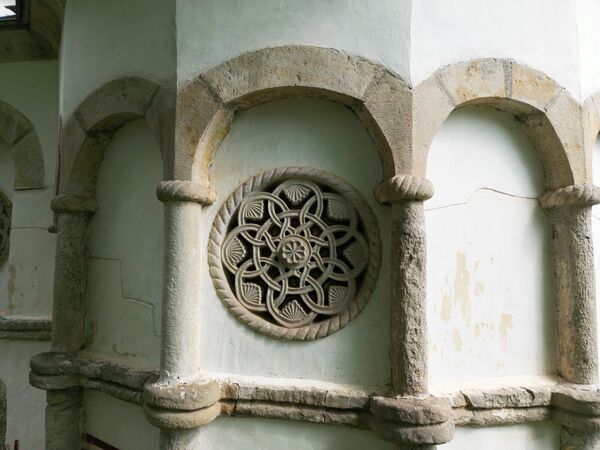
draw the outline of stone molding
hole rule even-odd
[[[158,382],[158,371],[145,371],[126,366],[120,363],[55,353],[43,353],[32,357],[30,378],[31,384],[41,389],[52,391],[80,387],[101,391],[118,399],[143,407],[148,420],[164,429],[184,429],[202,427],[219,416],[267,418],[347,426],[373,430],[381,437],[399,443],[427,444],[446,442],[453,434],[454,426],[495,426],[553,420],[561,424],[584,431],[597,430],[600,425],[600,385],[584,386],[560,382],[556,384],[530,385],[492,389],[468,389],[451,393],[438,393],[434,395],[399,397],[390,396],[385,387],[366,389],[354,386],[334,385],[327,387],[311,387],[286,384],[269,385],[256,382],[223,378],[205,379],[165,385]]]
[[[38,136],[31,122],[20,112],[15,108],[7,103],[0,101],[0,140],[4,141],[8,146],[14,163],[15,173],[15,179],[14,186],[15,190],[36,189],[44,188],[44,160],[43,153]]]
[[[314,340],[331,334],[345,327],[361,312],[368,302],[377,281],[381,259],[381,247],[377,222],[368,205],[356,190],[335,175],[308,167],[280,167],[262,172],[243,183],[227,198],[217,214],[209,237],[208,256],[208,264],[215,288],[220,298],[234,316],[249,327],[262,334],[280,339],[295,340]],[[223,245],[227,236],[230,221],[245,197],[277,182],[285,181],[292,179],[305,180],[326,185],[334,189],[354,207],[361,220],[369,249],[363,272],[364,277],[351,301],[339,312],[318,322],[313,322],[297,327],[287,327],[267,320],[249,310],[233,293],[224,268],[223,253]]]
[[[258,50],[240,55],[201,74],[181,88],[177,95],[176,149],[173,178],[210,183],[210,167],[214,153],[230,129],[234,113],[266,102],[290,97],[307,96],[326,98],[342,103],[352,108],[363,122],[379,148],[385,176],[392,177],[401,163],[395,159],[401,154],[401,149],[409,144],[406,129],[410,115],[410,92],[408,84],[398,76],[381,66],[364,59],[333,49],[308,46],[295,46],[291,45]]]
[[[22,340],[49,341],[51,338],[51,320],[48,318],[19,316],[0,316],[0,339],[13,340]]]
[[[215,193],[208,188],[200,184],[189,181],[181,180],[171,180],[167,181],[163,181],[158,185],[156,193],[158,199],[164,203],[173,201],[186,202],[192,202],[199,203],[203,205],[211,205],[215,200]]]
[[[51,209],[56,213],[64,213],[90,215],[94,214],[98,207],[96,199],[87,197],[72,196],[66,195],[61,195],[54,198],[51,203]]]
[[[585,183],[587,179],[583,137],[584,123],[581,105],[574,99],[557,83],[541,72],[509,59],[482,58],[458,63],[440,68],[427,79],[413,89],[413,112],[411,152],[411,171],[404,170],[414,176],[425,176],[429,147],[437,131],[452,111],[461,107],[471,105],[489,106],[514,116],[531,142],[542,163],[546,179],[546,188],[550,190],[573,184]]]
[[[382,438],[393,442],[399,445],[407,444],[412,445],[434,445],[443,444],[450,441],[454,434],[454,423],[452,419],[452,410],[448,400],[439,398],[422,396],[420,397],[375,397],[371,398],[369,424],[373,431]]]
[[[565,206],[591,207],[600,203],[600,188],[591,184],[581,184],[579,185],[572,185],[546,192],[540,196],[539,200],[541,207],[548,209],[559,208]]]
[[[434,193],[434,187],[430,180],[424,178],[416,177],[409,175],[397,175],[392,178],[379,185],[375,192],[376,199],[381,203],[391,204],[406,201],[424,201],[430,199]]]

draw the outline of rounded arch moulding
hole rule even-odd
[[[516,119],[536,150],[544,169],[547,191],[575,184],[584,184],[588,179],[584,155],[583,126],[580,104],[561,86],[543,73],[510,59],[483,58],[458,63],[443,67],[413,89],[412,153],[414,160],[414,175],[425,176],[429,147],[437,131],[453,110],[466,106],[475,105],[488,106],[510,114]]]
[[[109,82],[88,96],[66,122],[63,127],[60,149],[60,194],[87,199],[95,197],[97,175],[104,151],[116,131],[134,120],[144,119],[159,142],[165,168],[165,173],[169,173],[167,154],[171,154],[174,119],[174,93],[156,83],[137,77],[124,77]]]
[[[44,176],[45,170],[43,153],[38,136],[32,124],[23,114],[10,104],[0,101],[0,140],[4,142],[8,147],[14,163],[15,173],[14,186],[15,190],[36,189],[44,187]]]
[[[173,179],[192,181],[210,190],[209,170],[215,151],[229,131],[235,113],[266,102],[292,97],[307,96],[329,99],[349,106],[362,121],[377,145],[383,165],[384,178],[390,178],[401,168],[406,166],[404,149],[409,148],[409,135],[406,131],[410,124],[410,88],[406,82],[380,65],[359,57],[350,55],[334,49],[308,46],[283,46],[262,49],[243,54],[204,72],[181,88],[177,96],[177,112]]]

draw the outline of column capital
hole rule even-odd
[[[208,205],[212,204],[215,200],[215,193],[209,186],[186,180],[167,180],[160,183],[159,184],[156,191],[157,197],[162,203],[171,202],[193,202]]]
[[[571,206],[590,207],[600,203],[600,187],[590,184],[576,184],[544,192],[539,198],[540,205],[546,209],[553,209],[565,206]]]
[[[379,185],[375,192],[375,196],[378,202],[390,204],[406,201],[422,201],[430,199],[434,193],[434,188],[432,182],[425,178],[404,174],[406,175],[396,175],[388,180]]]
[[[51,209],[56,213],[86,214],[94,214],[98,208],[98,204],[96,199],[92,197],[75,196],[67,195],[58,195],[51,201]]]

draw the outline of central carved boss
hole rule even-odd
[[[211,272],[220,297],[233,313],[259,332],[280,338],[297,339],[312,339],[325,336],[343,327],[358,314],[367,301],[374,286],[380,264],[380,245],[375,220],[367,204],[353,188],[335,176],[311,168],[281,168],[258,175],[239,187],[227,200],[217,216],[211,235],[209,252]]]

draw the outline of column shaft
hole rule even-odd
[[[52,350],[56,352],[75,352],[82,347],[85,336],[86,300],[87,278],[87,229],[88,217],[80,213],[60,212],[58,218],[58,231],[55,264],[55,272],[52,326]]]
[[[554,274],[556,287],[558,354],[558,369],[561,376],[568,381],[579,384],[591,384],[598,382],[595,291],[593,246],[591,236],[591,207],[565,206],[550,211],[553,226]]]
[[[203,261],[199,242],[201,233],[201,205],[193,202],[169,201],[164,203],[165,209],[165,254],[162,321],[161,367],[161,381],[168,382],[188,379],[197,375],[199,368],[199,341],[198,334],[199,320],[200,268]]]
[[[392,204],[392,213],[391,264],[392,270],[391,339],[392,388],[396,395],[413,395],[424,394],[428,392],[427,353],[426,303],[425,294],[426,272],[426,247],[423,203],[419,201],[403,201]]]

